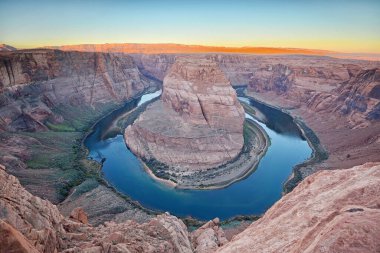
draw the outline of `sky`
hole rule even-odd
[[[380,0],[270,0],[264,1],[228,0],[149,0],[132,1],[124,0],[68,0],[64,1],[46,0],[0,0],[0,42],[19,48],[29,48],[43,46],[78,44],[125,43],[173,43],[197,45],[225,46],[282,47],[320,49],[356,53],[380,53]]]

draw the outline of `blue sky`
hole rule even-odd
[[[212,0],[204,0],[182,1],[178,0],[156,1],[150,0],[132,1],[68,0],[64,1],[22,0],[0,0],[0,42],[22,48],[51,45],[94,43],[171,43],[232,46],[247,46],[292,47],[323,49],[347,52],[380,52],[380,0],[367,1],[337,0],[274,1]]]

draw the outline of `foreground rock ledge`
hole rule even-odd
[[[164,80],[162,99],[151,104],[140,116],[133,125],[128,127],[125,132],[125,140],[130,149],[136,154],[148,161],[153,159],[159,162],[172,167],[171,173],[177,173],[177,177],[196,171],[217,167],[224,164],[238,156],[244,144],[243,131],[244,111],[238,100],[234,90],[216,63],[211,60],[192,56],[194,57],[179,57]]]
[[[347,170],[321,171],[309,177],[266,212],[264,216],[228,242],[217,218],[209,222],[190,234],[182,221],[168,214],[161,214],[142,225],[130,220],[122,223],[105,222],[104,225],[94,226],[80,222],[76,214],[71,219],[61,215],[56,206],[31,194],[24,189],[16,178],[6,173],[4,167],[0,165],[0,243],[0,252],[94,252],[98,253],[113,252],[209,252],[293,252],[359,252],[363,253],[380,251],[380,200],[378,196],[380,189],[380,163],[369,163]],[[82,218],[86,217],[84,211],[77,208],[73,213],[81,213]]]
[[[218,250],[218,252],[346,252],[380,252],[380,200],[379,196],[380,188],[380,163],[368,163],[361,166],[357,166],[346,170],[320,171],[308,177],[290,193],[285,196],[266,212],[264,216],[241,233],[234,237],[232,241]]]

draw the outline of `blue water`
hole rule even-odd
[[[267,132],[271,142],[267,152],[260,162],[257,169],[248,177],[231,185],[227,188],[212,190],[180,190],[169,187],[152,179],[144,170],[139,160],[130,151],[126,146],[122,135],[107,139],[101,140],[101,133],[108,124],[116,115],[111,115],[105,118],[96,125],[93,132],[86,138],[85,143],[90,152],[88,158],[99,160],[105,158],[103,165],[104,178],[119,191],[139,202],[145,207],[156,210],[167,211],[178,216],[190,216],[204,220],[211,219],[217,217],[224,219],[239,215],[262,214],[280,198],[283,184],[291,173],[293,167],[307,159],[311,156],[312,151],[290,116],[280,111],[247,98],[238,98],[243,102],[249,103],[261,114],[262,123],[246,113],[246,118],[256,121]],[[144,96],[141,101],[145,102],[161,93],[148,97]],[[127,104],[125,108],[131,110],[131,105]],[[134,102],[133,106],[142,105]]]

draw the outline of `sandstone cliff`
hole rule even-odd
[[[277,57],[259,58],[256,63],[251,58],[242,59],[242,62],[232,63],[227,56],[223,58],[220,58],[221,64],[229,77],[237,84],[248,84],[248,91],[259,93],[273,93],[280,97],[290,100],[294,103],[294,106],[304,106],[309,110],[318,113],[322,113],[329,114],[346,119],[351,128],[365,127],[369,125],[371,121],[376,120],[378,112],[377,108],[380,101],[376,91],[379,85],[379,69],[380,65],[375,63],[356,61],[345,61],[327,58],[316,58],[289,57],[289,59]],[[247,70],[249,65],[250,72],[243,73],[243,69]]]
[[[128,56],[103,53],[64,52],[56,50],[31,50],[27,51],[19,51],[0,54],[0,129],[7,130],[24,130],[31,131],[47,129],[45,123],[48,119],[52,122],[61,122],[65,119],[53,112],[59,106],[65,105],[77,107],[85,105],[94,107],[100,104],[121,102],[138,94],[151,85],[151,81],[140,73],[132,58]]]
[[[103,225],[95,227],[87,224],[87,216],[80,207],[73,211],[69,218],[62,216],[59,212],[57,207],[49,202],[32,195],[23,188],[15,177],[7,174],[0,164],[0,249],[0,253],[11,252],[44,252],[48,253],[59,252],[141,252],[192,252],[192,249],[187,229],[183,222],[175,217],[168,214],[159,215],[148,222],[141,224],[131,221],[121,223],[107,222]]]
[[[132,58],[126,55],[120,55],[104,53],[66,52],[54,50],[21,50],[13,52],[0,52],[0,163],[6,165],[8,172],[16,176],[27,190],[40,197],[55,203],[61,202],[69,193],[72,188],[85,180],[84,173],[96,174],[99,166],[85,159],[85,154],[81,146],[81,141],[89,127],[99,118],[111,110],[121,105],[125,100],[133,98],[145,92],[147,88],[159,85],[159,83],[146,77],[140,73]],[[138,210],[134,213],[131,206],[109,189],[99,186],[96,191],[97,197],[102,196],[97,205],[93,205],[90,214],[90,220],[99,222],[112,219],[107,213],[119,214],[128,218],[137,217],[147,217]],[[101,205],[112,200],[112,204]]]
[[[140,156],[148,160],[153,158],[165,164],[187,170],[187,169],[196,170],[216,167],[236,157],[239,153],[243,145],[243,131],[244,111],[238,101],[235,93],[228,81],[213,61],[197,57],[184,57],[177,60],[164,80],[162,100],[151,104],[143,114],[137,119],[133,125],[128,127],[125,132],[125,139],[130,149]]]
[[[380,251],[380,200],[378,196],[380,189],[380,164],[369,163],[346,170],[321,171],[307,178],[290,193],[285,196],[266,212],[264,216],[241,233],[233,238],[230,242],[216,252],[376,252]]]
[[[120,223],[110,222],[94,227],[87,223],[86,215],[81,208],[75,208],[69,218],[61,216],[56,206],[29,193],[21,186],[16,178],[6,173],[4,167],[0,166],[0,230],[2,234],[0,241],[0,252],[109,252],[222,252],[364,252],[379,252],[380,216],[378,193],[380,189],[380,164],[370,163],[346,170],[323,171],[316,173],[305,180],[290,193],[285,196],[266,212],[264,216],[252,224],[245,230],[232,238],[231,242],[227,241],[218,219],[209,222],[190,234],[181,220],[168,214],[159,215],[147,223],[139,224],[133,221],[128,221]]]
[[[174,63],[176,59],[177,55],[173,54],[132,54],[131,56],[134,60],[140,71],[159,80],[163,81],[164,78]]]

